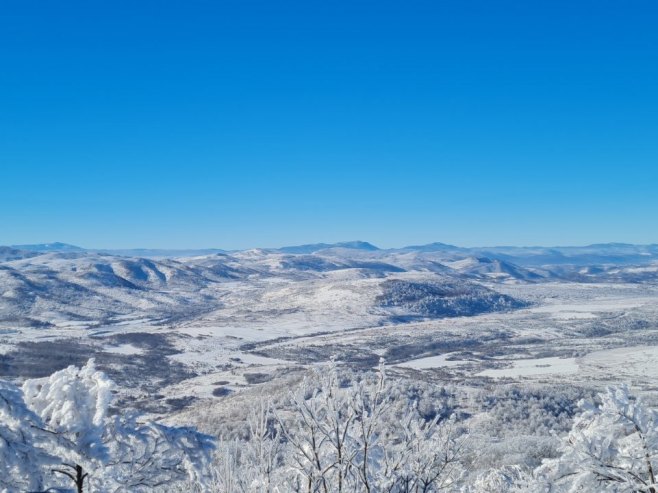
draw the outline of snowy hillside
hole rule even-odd
[[[0,254],[0,325],[51,325],[61,321],[78,321],[98,324],[110,322],[117,317],[182,318],[189,320],[212,313],[238,313],[243,301],[230,302],[236,292],[249,293],[250,311],[304,310],[308,314],[326,309],[320,297],[316,305],[305,299],[311,291],[336,292],[348,289],[361,299],[360,316],[385,318],[387,304],[379,300],[386,279],[411,279],[415,282],[433,282],[459,288],[473,298],[488,297],[487,289],[473,283],[467,277],[474,277],[430,259],[418,259],[414,263],[395,255],[366,257],[348,255],[351,250],[323,250],[319,253],[292,254],[263,250],[252,250],[230,254],[219,253],[197,257],[152,259],[75,251],[37,253],[5,248]],[[416,311],[410,308],[408,314],[398,305],[396,315],[448,316],[457,314],[468,315],[470,310],[465,304],[458,312]],[[515,305],[485,302],[471,313],[511,308]],[[297,297],[280,298],[277,292],[301,292]],[[334,304],[333,309],[340,311],[354,301],[345,296],[345,306]]]

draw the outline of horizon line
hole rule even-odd
[[[599,242],[580,244],[563,244],[551,245],[533,244],[515,245],[511,244],[483,245],[471,245],[467,246],[439,241],[434,241],[426,243],[416,243],[390,247],[380,247],[366,240],[346,240],[330,242],[320,241],[304,243],[288,244],[272,247],[255,246],[244,248],[225,248],[213,246],[203,247],[147,247],[143,246],[137,247],[87,247],[60,241],[36,243],[0,244],[0,247],[19,249],[29,247],[52,247],[57,246],[85,251],[98,252],[137,251],[143,250],[162,251],[201,251],[214,250],[226,252],[234,252],[254,250],[278,250],[286,248],[290,248],[321,245],[325,245],[329,248],[353,244],[359,244],[368,245],[378,250],[400,250],[425,247],[433,245],[443,245],[447,247],[463,249],[480,249],[513,248],[527,249],[538,248],[556,249],[563,248],[584,248],[598,246],[611,246],[615,245],[622,246],[651,247],[658,246],[658,243],[635,243],[619,241]]]

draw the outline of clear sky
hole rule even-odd
[[[612,241],[658,243],[658,2],[652,1],[475,1],[245,0],[183,1],[109,0],[59,1],[5,0],[0,11],[0,244],[62,241],[88,247],[238,248],[361,239],[386,247],[438,241],[463,245],[581,244]]]

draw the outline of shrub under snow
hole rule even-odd
[[[105,374],[95,369],[92,359],[83,368],[69,367],[45,378],[26,381],[21,390],[8,382],[0,382],[0,484],[3,492],[43,491],[47,488],[70,488],[77,492],[88,491],[96,493],[152,491],[156,488],[188,480],[204,485],[212,447],[212,438],[189,428],[173,428],[150,422],[141,422],[135,414],[129,413],[124,416],[109,416],[108,410],[113,398],[114,384]]]
[[[630,396],[627,387],[611,388],[594,400],[582,400],[574,407],[569,393],[543,394],[539,389],[527,388],[520,391],[498,391],[477,403],[485,409],[489,419],[472,420],[458,408],[454,395],[446,389],[388,379],[382,365],[377,373],[340,372],[334,363],[318,368],[275,406],[261,400],[245,410],[245,434],[228,440],[216,440],[186,427],[170,427],[142,420],[135,412],[112,416],[108,411],[114,396],[114,383],[90,361],[83,368],[69,367],[45,378],[26,381],[22,388],[0,380],[0,493],[63,491],[98,493],[144,492],[263,493],[418,493],[607,492],[658,493],[658,413]],[[505,451],[513,439],[543,438],[545,432],[565,434],[551,439],[562,444],[531,460]],[[470,420],[482,427],[471,434],[464,425]],[[490,446],[493,439],[499,440],[501,449]],[[486,456],[498,450],[499,461]],[[568,424],[574,411],[578,410],[570,430]],[[432,404],[419,407],[418,403],[430,399]],[[543,464],[533,471],[532,467],[543,458]]]

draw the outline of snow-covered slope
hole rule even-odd
[[[446,262],[446,265],[452,269],[465,275],[483,279],[487,278],[499,280],[511,280],[536,281],[550,276],[550,272],[545,272],[539,273],[530,269],[524,268],[502,260],[485,257],[469,257],[458,260]]]
[[[38,255],[38,253],[18,249],[10,247],[0,246],[0,262],[3,262],[21,259],[31,257]]]
[[[174,318],[192,320],[198,317],[214,317],[222,321],[229,317],[243,318],[256,311],[274,316],[282,312],[302,314],[309,321],[306,325],[312,330],[313,320],[320,322],[329,305],[335,313],[343,312],[353,318],[351,325],[381,321],[390,316],[425,316],[430,317],[471,314],[465,304],[458,311],[417,310],[409,305],[395,306],[382,302],[383,293],[390,291],[391,281],[402,281],[420,286],[449,286],[475,299],[489,296],[486,288],[472,283],[473,274],[461,272],[420,253],[383,253],[367,248],[347,248],[343,246],[310,253],[293,254],[269,250],[253,250],[179,258],[145,258],[118,256],[67,249],[55,252],[23,252],[6,248],[0,260],[0,325],[51,325],[63,320],[73,320],[104,324],[120,317]],[[485,303],[472,312],[510,308],[515,304]],[[433,291],[426,296],[438,296]],[[453,297],[446,290],[445,297]],[[344,316],[331,318],[344,320]]]
[[[122,317],[168,320],[216,320],[224,323],[231,318],[269,320],[284,313],[310,331],[316,323],[331,319],[331,326],[381,323],[391,317],[438,317],[454,315],[468,315],[520,306],[514,302],[492,302],[496,296],[484,291],[484,286],[494,291],[503,284],[554,281],[647,283],[658,278],[653,246],[611,245],[558,249],[502,247],[487,249],[488,255],[473,255],[477,250],[438,244],[394,250],[383,250],[364,242],[346,242],[335,244],[318,244],[278,249],[257,249],[182,257],[135,257],[95,252],[60,243],[24,246],[30,250],[0,247],[0,325],[53,325],[64,319],[102,325]],[[418,309],[420,305],[438,307],[437,301],[397,305],[381,302],[383,294],[399,281],[409,282],[409,291],[436,297],[436,289],[457,288],[472,300],[454,309]],[[583,260],[607,258],[625,256],[619,264],[576,263]],[[327,299],[317,293],[345,293],[326,304]],[[549,257],[558,263],[539,266],[534,264]],[[636,265],[629,261],[639,256],[645,261]],[[327,306],[340,315],[327,317]]]

